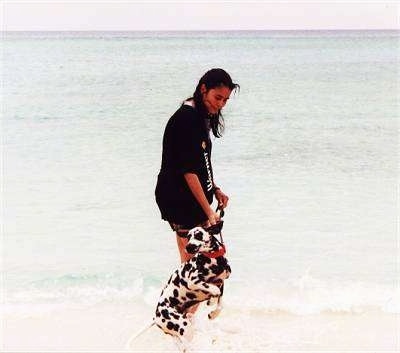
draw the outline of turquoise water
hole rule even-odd
[[[2,131],[3,157],[3,285],[6,306],[13,310],[19,306],[31,311],[40,304],[69,305],[76,303],[119,302],[137,301],[153,306],[152,293],[158,291],[179,261],[173,234],[160,218],[153,194],[161,159],[161,141],[165,123],[183,100],[191,95],[200,76],[210,67],[224,67],[241,86],[240,93],[232,97],[225,110],[226,130],[224,138],[214,141],[213,162],[217,182],[230,197],[230,205],[226,212],[224,232],[233,273],[227,286],[232,305],[252,288],[260,294],[248,304],[266,310],[284,310],[301,314],[335,310],[349,311],[378,309],[389,312],[398,311],[399,245],[397,232],[398,196],[399,37],[397,32],[290,32],[112,33],[7,33],[3,40],[3,108]]]

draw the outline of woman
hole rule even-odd
[[[220,209],[226,208],[229,199],[214,182],[211,160],[211,150],[210,129],[215,137],[220,137],[223,129],[223,120],[221,112],[229,98],[232,91],[238,89],[239,85],[233,83],[229,74],[222,69],[210,69],[200,80],[192,97],[187,99],[168,121],[164,133],[161,169],[158,178],[155,193],[162,219],[168,221],[176,236],[181,262],[189,260],[192,255],[186,253],[185,248],[188,240],[181,236],[190,229],[197,226],[205,227],[216,224],[219,220],[219,215],[210,207],[215,195]]]

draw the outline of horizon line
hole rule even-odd
[[[0,32],[4,33],[17,32],[258,32],[269,31],[282,32],[305,31],[373,31],[399,31],[400,33],[400,28],[338,28],[334,29],[324,28],[315,28],[311,29],[307,28],[299,28],[297,29],[205,29],[207,30],[201,29],[84,29],[80,30],[72,29],[74,30],[64,29],[27,29],[5,30],[1,29]]]

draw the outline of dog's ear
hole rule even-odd
[[[211,235],[221,234],[219,233],[221,233],[224,221],[223,220],[219,220],[215,225],[211,225],[210,227],[203,229]]]

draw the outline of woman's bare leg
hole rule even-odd
[[[188,242],[189,241],[185,238],[178,236],[178,233],[176,236],[179,253],[180,257],[181,263],[185,262],[191,259],[193,256],[192,254],[188,254],[185,249]]]

